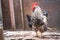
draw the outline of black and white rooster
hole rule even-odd
[[[48,14],[44,11],[43,13],[42,11],[40,7],[39,7],[37,3],[33,3],[32,6],[32,12],[33,12],[31,16],[27,15],[29,27],[35,30],[36,34],[37,37],[38,35],[39,37],[38,32],[40,32],[40,37],[42,37],[42,33],[48,30],[49,28],[47,26],[47,16]]]

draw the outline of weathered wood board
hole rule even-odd
[[[33,31],[6,31],[8,32],[4,32],[4,36],[5,40],[6,40],[10,39],[9,40],[13,39],[18,40],[19,39],[24,40],[28,39],[29,40],[53,40],[58,39],[59,40],[60,38],[60,33],[54,32],[45,32],[41,35],[44,36],[42,38],[36,37],[35,36],[36,33]]]

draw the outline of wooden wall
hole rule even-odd
[[[23,10],[23,16],[24,20],[23,18],[24,22],[24,29],[27,30],[31,30],[28,26],[26,15],[29,14],[30,16],[32,12],[31,8],[31,4],[34,2],[38,2],[40,7],[43,9],[41,10],[47,10],[48,12],[48,26],[55,28],[60,29],[60,0],[22,0],[23,2],[22,1],[23,6],[22,4]],[[8,0],[3,0],[2,3],[2,8],[3,12],[2,10],[3,18],[3,22],[4,28],[8,27],[9,30],[11,27],[11,20],[10,15],[9,4]],[[21,29],[22,28],[23,30],[22,24],[23,26],[22,22],[21,18],[22,19],[21,14],[21,10],[20,6],[21,8],[20,4],[20,0],[13,0],[13,5],[14,3],[13,7],[14,5],[14,11],[15,19],[16,27],[17,29]]]
[[[51,27],[58,29],[60,29],[60,0],[23,0],[24,7],[23,5],[24,9],[24,13],[26,17],[26,14],[29,14],[30,16],[31,12],[31,5],[34,1],[35,2],[39,3],[39,5],[42,9],[43,10],[47,10],[48,12],[48,26]],[[26,18],[25,19],[26,21]],[[26,23],[26,22],[25,21],[25,23]]]

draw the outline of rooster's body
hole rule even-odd
[[[31,24],[32,29],[34,29],[36,33],[37,37],[38,36],[37,32],[39,31],[41,34],[41,36],[43,32],[47,31],[47,26],[46,28],[47,22],[47,17],[42,11],[40,7],[35,3],[36,4],[32,4],[32,14],[30,18],[31,20],[29,21],[33,24]]]

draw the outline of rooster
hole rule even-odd
[[[48,30],[49,28],[47,26],[47,17],[48,19],[47,15],[48,15],[45,10],[44,13],[39,6],[38,3],[32,3],[32,12],[31,16],[27,15],[28,20],[30,20],[29,23],[30,27],[35,30],[37,38],[38,37],[40,37],[38,36],[42,37],[42,33]],[[38,32],[39,32],[39,33],[38,34]],[[38,35],[39,34],[41,35]]]
[[[31,17],[33,24],[33,28],[35,29],[36,35],[37,36],[39,36],[38,33],[39,31],[40,36],[41,37],[42,37],[42,33],[48,30],[49,28],[47,26],[47,21],[48,15],[45,10],[44,12],[43,12],[38,4],[39,3],[32,3],[32,13]]]

